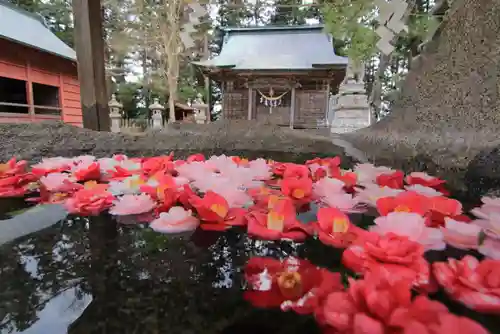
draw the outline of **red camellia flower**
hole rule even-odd
[[[376,241],[372,240],[365,241],[364,244],[355,244],[346,249],[343,254],[342,261],[345,266],[356,272],[365,274],[375,270],[379,272],[388,272],[397,277],[411,281],[414,286],[421,288],[427,291],[432,290],[430,274],[430,266],[423,256],[424,250],[423,246],[404,237],[391,233],[379,237]]]
[[[339,273],[333,273],[325,269],[316,267],[308,261],[291,257],[287,258],[282,261],[267,257],[253,257],[246,264],[244,270],[246,279],[249,285],[249,290],[244,292],[244,298],[256,307],[265,308],[270,308],[281,307],[282,310],[292,310],[300,314],[311,314],[322,302],[328,293],[342,289],[341,279]]]
[[[27,161],[24,160],[17,162],[16,158],[11,158],[7,163],[1,164],[0,165],[0,179],[17,175],[25,173],[27,164]]]
[[[385,197],[378,199],[376,203],[377,209],[380,215],[385,216],[392,212],[408,212],[417,213],[423,216],[429,212],[431,199],[421,194],[411,191],[407,191],[401,193],[394,197]]]
[[[454,199],[449,198],[442,196],[431,197],[429,202],[430,204],[429,210],[430,214],[429,226],[433,227],[444,226],[444,217],[449,217],[453,219],[464,221],[462,214],[462,204],[458,201]]]
[[[294,201],[295,205],[299,207],[310,202],[312,193],[312,181],[309,177],[305,178],[294,178],[290,177],[282,180],[281,186],[281,190],[284,195],[290,197]]]
[[[450,258],[447,262],[437,262],[432,265],[434,274],[438,282],[452,298],[462,303],[475,311],[489,313],[500,314],[500,260],[496,260],[486,259],[480,262],[473,256],[467,255],[460,260]]]
[[[151,175],[155,174],[160,171],[172,170],[174,169],[174,165],[172,161],[173,159],[173,151],[167,156],[162,156],[147,158],[142,161],[142,170],[145,175]]]
[[[95,162],[88,165],[77,169],[73,174],[76,180],[78,181],[82,181],[99,180],[101,176],[100,168],[99,163]]]
[[[373,273],[362,280],[349,279],[349,287],[347,291],[338,291],[330,293],[325,299],[323,304],[315,310],[315,317],[320,325],[326,327],[325,333],[354,333],[378,334],[393,333],[386,330],[391,316],[397,309],[410,307],[411,301],[411,293],[410,289],[411,285],[407,281],[401,280],[391,282]]]
[[[436,177],[434,177],[422,172],[413,172],[408,175],[405,180],[408,185],[420,185],[432,188],[444,194],[445,195],[449,195],[448,191],[444,188],[445,181]]]
[[[339,180],[345,183],[344,188],[347,192],[352,192],[353,188],[357,183],[357,174],[354,172],[343,171],[339,169],[335,172],[331,172],[331,177]]]
[[[84,216],[94,216],[98,215],[105,210],[111,207],[115,198],[112,194],[107,191],[102,185],[98,187],[90,187],[82,189],[74,193],[72,197],[66,200],[65,206],[69,213],[78,214]]]
[[[404,185],[404,174],[401,170],[397,170],[390,174],[382,174],[377,176],[376,178],[376,182],[379,186],[383,187],[386,186],[390,188],[397,189],[402,189]]]
[[[319,208],[317,214],[318,222],[312,225],[314,229],[317,233],[320,240],[323,244],[339,248],[346,248],[355,243],[362,243],[367,240],[377,240],[378,236],[375,234],[360,228],[352,224],[346,214],[335,208]]]
[[[287,198],[283,198],[272,204],[267,213],[262,211],[252,211],[247,214],[248,230],[249,235],[265,240],[271,240],[288,239],[298,241],[304,240],[308,234],[306,228],[307,227],[296,220],[296,211],[291,200]]]
[[[438,302],[430,300],[425,296],[418,296],[412,302],[410,288],[407,281],[401,280],[392,281],[380,276],[372,274],[365,279],[356,281],[351,279],[349,289],[344,292],[333,292],[326,297],[324,302],[315,312],[316,318],[321,325],[326,327],[324,333],[349,334],[438,334],[450,333],[471,334],[484,334],[488,333],[482,326],[469,319],[451,314],[445,306]]]
[[[38,177],[31,173],[26,173],[25,171],[27,163],[23,161],[16,162],[14,157],[4,164],[0,164],[0,198],[5,197],[22,197],[33,188],[30,184],[37,181]]]
[[[280,191],[263,186],[262,187],[252,188],[247,190],[248,195],[251,196],[255,203],[255,207],[260,208],[267,210],[268,207],[268,203],[271,196],[278,196],[281,194]]]
[[[285,169],[283,173],[283,177],[284,179],[289,178],[299,178],[297,179],[309,178],[309,174],[310,172],[308,167],[304,165],[297,164],[291,163],[286,163],[285,165]]]
[[[436,301],[431,300],[425,296],[421,295],[415,298],[409,307],[401,307],[395,310],[390,316],[388,325],[389,329],[388,333],[421,334],[442,334],[446,333],[461,334],[488,334],[488,331],[479,324],[467,318],[454,315],[450,313],[444,305]]]
[[[244,226],[246,222],[245,218],[246,210],[239,208],[229,208],[228,202],[221,196],[211,191],[205,193],[203,199],[195,195],[190,198],[190,202],[197,212],[202,223],[199,227],[205,230],[211,230],[222,231],[233,226]]]

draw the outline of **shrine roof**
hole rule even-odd
[[[209,68],[229,68],[235,70],[308,70],[316,68],[332,68],[345,67],[348,61],[347,57],[339,56],[335,54],[332,43],[332,37],[324,31],[323,25],[305,25],[301,26],[274,26],[260,27],[228,28],[224,29],[224,39],[222,48],[219,55],[209,60],[194,62],[196,65]]]
[[[76,52],[68,46],[53,33],[48,28],[42,16],[30,13],[14,5],[9,3],[5,0],[0,0],[0,37],[21,44],[71,60],[76,60]]]

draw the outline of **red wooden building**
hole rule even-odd
[[[7,2],[0,0],[0,123],[27,122],[36,122],[50,120],[60,120],[73,125],[82,126],[82,115],[80,97],[80,90],[77,72],[76,55],[74,51],[49,30],[41,16],[29,13]]]

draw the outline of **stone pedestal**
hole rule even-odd
[[[330,128],[332,133],[344,133],[354,131],[369,126],[371,123],[371,114],[364,88],[364,83],[353,80],[349,80],[339,86],[339,94],[333,108],[333,120],[331,121]]]

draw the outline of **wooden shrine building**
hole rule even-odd
[[[229,28],[224,29],[223,45],[219,55],[211,59],[193,63],[202,69],[205,75],[216,81],[221,83],[223,96],[222,105],[222,118],[227,119],[243,119],[263,121],[292,128],[315,128],[326,123],[330,92],[335,93],[344,77],[348,59],[335,54],[331,36],[325,33],[322,25]]]
[[[48,120],[60,120],[73,125],[82,126],[82,114],[80,98],[80,85],[78,79],[76,56],[74,51],[49,30],[42,17],[36,14],[27,12],[5,0],[0,1],[0,123],[40,122]]]

